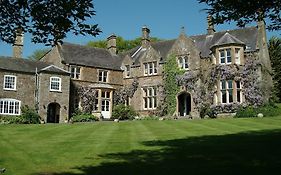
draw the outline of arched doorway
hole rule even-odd
[[[184,92],[179,95],[178,96],[178,115],[181,116],[185,116],[190,114],[191,110],[191,97],[189,93],[185,92]]]
[[[60,105],[57,103],[51,103],[48,105],[47,112],[47,123],[59,123],[60,119]]]

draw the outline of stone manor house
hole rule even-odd
[[[210,79],[209,75],[211,67],[218,66],[222,68],[228,66],[243,69],[250,58],[258,61],[254,68],[257,75],[255,81],[263,91],[262,96],[268,101],[271,84],[271,69],[264,22],[258,22],[256,26],[224,31],[215,31],[214,26],[208,21],[207,33],[194,36],[188,36],[182,31],[176,39],[150,43],[150,30],[146,26],[142,28],[142,40],[139,46],[129,51],[119,54],[116,45],[116,35],[108,36],[108,49],[93,48],[66,42],[53,48],[39,61],[33,61],[21,58],[23,36],[19,33],[13,47],[14,57],[0,57],[0,92],[0,115],[21,115],[21,106],[27,105],[36,109],[45,122],[55,123],[68,121],[75,109],[81,107],[81,99],[77,93],[77,87],[91,87],[97,90],[93,113],[104,118],[110,118],[112,113],[114,92],[131,85],[136,78],[139,85],[132,95],[126,100],[126,104],[130,105],[138,112],[144,116],[158,110],[160,103],[160,92],[163,81],[163,67],[168,57],[173,55],[177,62],[180,69],[184,70],[188,73],[200,73],[204,76],[196,80],[195,84],[200,84],[204,86],[204,82]],[[237,104],[247,102],[247,91],[243,89],[247,81],[231,77],[224,79],[218,76],[213,86],[212,105]],[[198,89],[182,85],[176,97],[176,110],[174,115],[181,116],[191,115],[195,117],[199,115],[197,105],[201,105],[195,98]]]

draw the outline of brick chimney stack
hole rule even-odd
[[[24,34],[21,28],[19,28],[18,30],[17,28],[15,41],[13,45],[13,57],[16,58],[22,58],[23,50],[23,46]]]
[[[116,55],[117,54],[117,50],[116,37],[117,39],[116,35],[113,34],[111,35],[107,38],[107,48],[112,55]]]
[[[150,38],[149,33],[150,35],[150,30],[147,26],[143,26],[142,29],[142,47],[144,48],[148,48],[150,44]]]
[[[214,26],[212,20],[212,16],[210,15],[208,15],[207,20],[208,27],[207,30],[207,34],[209,35],[213,35],[215,31]]]

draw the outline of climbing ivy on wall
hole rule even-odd
[[[180,90],[180,87],[177,82],[176,77],[176,76],[181,75],[184,73],[184,70],[181,70],[178,66],[177,59],[176,61],[176,56],[172,55],[169,55],[163,67],[163,90],[161,95],[164,96],[162,102],[160,101],[161,104],[160,104],[162,112],[163,112],[169,115],[173,115],[174,114],[176,110],[176,106],[177,102],[176,101],[176,97]]]

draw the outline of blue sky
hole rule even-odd
[[[108,36],[113,33],[126,39],[132,39],[141,36],[141,27],[145,25],[150,28],[152,37],[157,37],[163,39],[170,39],[178,37],[182,27],[184,27],[187,35],[196,35],[206,33],[207,22],[206,21],[207,13],[201,10],[207,7],[203,4],[200,4],[195,0],[143,0],[139,1],[131,0],[94,0],[96,15],[87,23],[98,24],[103,32],[98,37],[88,36],[76,36],[69,33],[65,41],[84,45],[85,44],[90,41],[104,40]],[[31,44],[30,35],[26,34],[24,42],[24,50],[23,57],[27,57],[33,53],[37,49],[47,48],[42,44]],[[5,56],[12,56],[12,46],[4,43],[0,41],[0,55]],[[231,24],[225,24],[214,27],[218,31],[237,28],[233,23]],[[272,36],[280,36],[280,31],[276,32],[267,32],[268,38]]]

